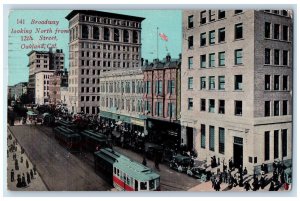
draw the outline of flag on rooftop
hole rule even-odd
[[[163,33],[159,33],[159,37],[160,36],[162,40],[167,41],[168,41],[168,37]]]

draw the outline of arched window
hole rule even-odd
[[[138,32],[137,31],[133,31],[133,43],[138,43]]]
[[[124,42],[129,42],[129,34],[128,30],[124,30],[123,35]]]
[[[93,27],[93,39],[99,39],[99,28],[97,27]]]
[[[118,29],[114,29],[114,41],[117,41],[118,43],[120,35],[119,33],[119,30]]]
[[[104,40],[108,41],[110,37],[110,35],[109,28],[106,28],[105,26],[104,31]]]
[[[82,25],[82,38],[88,38],[89,33],[88,26],[86,25]]]

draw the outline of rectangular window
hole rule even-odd
[[[274,65],[279,65],[279,55],[280,53],[278,49],[275,49],[274,52]]]
[[[271,23],[267,22],[265,22],[265,38],[270,38],[271,36]]]
[[[265,48],[265,64],[270,64],[270,52],[271,50],[267,48]]]
[[[236,24],[235,27],[235,39],[239,39],[243,38],[243,25],[241,22],[240,24]]]
[[[209,99],[209,111],[210,113],[214,113],[215,111],[215,100],[213,99]]]
[[[288,26],[283,25],[282,39],[283,40],[288,41]]]
[[[218,19],[226,18],[225,17],[225,10],[219,10],[218,13]]]
[[[280,102],[278,101],[274,101],[274,116],[279,116],[279,106]]]
[[[243,50],[242,49],[238,49],[236,50],[235,51],[235,65],[238,65],[243,64]]]
[[[264,135],[264,160],[266,161],[270,159],[270,132],[268,131],[266,131]]]
[[[200,36],[200,46],[205,46],[206,44],[206,33],[201,33]]]
[[[283,49],[282,56],[282,65],[283,65],[287,66],[288,64],[288,51],[284,50]]]
[[[168,103],[168,115],[170,118],[175,117],[175,104],[173,103]]]
[[[218,42],[220,43],[225,42],[225,28],[221,28],[220,30],[219,28],[219,38],[218,36],[219,41]]]
[[[156,102],[156,115],[159,116],[163,116],[163,111],[162,102]]]
[[[193,28],[193,15],[189,16],[188,17],[188,28]]]
[[[193,89],[193,77],[189,77],[188,80],[188,88],[189,90]]]
[[[242,87],[243,81],[243,76],[241,75],[235,75],[235,90],[241,90],[244,88]]]
[[[282,90],[287,91],[288,89],[288,76],[284,75],[283,75],[283,84],[282,82],[283,87],[282,85]]]
[[[209,126],[209,150],[214,151],[214,149],[215,145],[214,147],[215,141],[214,130],[214,126]]]
[[[209,44],[215,44],[215,31],[213,30],[214,31],[210,31],[209,34]]]
[[[273,38],[275,39],[279,39],[280,27],[280,25],[278,24],[274,24],[274,31]]]
[[[200,64],[201,62],[200,67],[202,68],[206,68],[206,55],[201,55],[200,58]]]
[[[193,47],[193,36],[189,36],[188,39],[188,49],[192,49]]]
[[[200,90],[206,89],[206,77],[200,77]]]
[[[219,114],[225,114],[225,100],[219,100]]]
[[[192,110],[193,108],[193,98],[188,98],[188,110]]]
[[[175,81],[173,80],[168,80],[168,93],[173,94],[175,93]]]
[[[265,117],[270,116],[270,101],[265,101]]]
[[[277,159],[279,156],[279,148],[278,150],[279,142],[278,144],[279,140],[279,130],[274,130],[274,159]]]
[[[150,81],[146,81],[146,93],[149,94],[151,93],[151,82]],[[123,87],[122,88],[123,90]]]
[[[282,115],[288,115],[288,100],[283,100],[282,107]]]
[[[209,79],[209,90],[214,90],[215,88],[215,77],[214,76],[210,76]]]
[[[265,90],[270,90],[270,81],[271,83],[270,78],[272,76],[268,75],[265,75]]]
[[[274,75],[274,90],[279,90],[280,88],[280,75]]]
[[[225,76],[220,76],[218,77],[219,85],[219,90],[225,90]]]
[[[225,129],[220,127],[219,128],[219,152],[220,154],[224,154],[225,152]]]
[[[215,53],[211,53],[213,54],[209,54],[209,67],[215,67]]]
[[[193,68],[193,57],[189,57],[188,60],[188,67],[189,69]]]
[[[162,95],[163,90],[162,87],[162,82],[163,81],[160,80],[156,81],[156,86],[155,90],[157,95]]]
[[[235,115],[238,116],[242,116],[242,107],[243,109],[242,105],[242,101],[235,101]]]
[[[206,11],[202,11],[200,14],[200,24],[205,24],[206,22]]]
[[[219,52],[219,66],[225,66],[225,52]]]
[[[201,111],[206,111],[206,100],[204,99],[200,99],[200,105],[201,103],[200,108]]]
[[[215,21],[215,10],[209,10],[209,18],[210,22]]]
[[[286,157],[287,155],[287,129],[282,129],[281,137],[282,139],[282,157]]]
[[[205,149],[206,143],[206,131],[205,133],[206,129],[204,124],[201,124],[201,148]]]

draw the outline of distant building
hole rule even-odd
[[[183,33],[181,87],[181,121],[183,142],[191,149],[197,149],[199,159],[210,161],[212,156],[216,156],[217,162],[227,162],[231,157],[236,167],[241,165],[251,171],[259,171],[262,163],[268,164],[271,171],[273,161],[278,160],[290,163],[292,156],[292,96],[293,84],[292,80],[293,58],[293,23],[291,12],[286,10],[184,10],[183,15]]]
[[[36,82],[36,74],[40,72],[44,72],[48,71],[49,72],[53,72],[56,70],[62,70],[64,67],[64,54],[62,50],[63,49],[58,49],[54,52],[53,53],[51,48],[49,51],[41,51],[33,50],[27,54],[29,58],[29,65],[28,63],[29,71],[29,72],[28,93],[36,99],[36,88],[35,90]]]
[[[49,103],[52,104],[57,104],[62,103],[60,89],[61,91],[61,87],[68,87],[68,73],[65,68],[65,70],[64,71],[60,70],[55,71],[50,77],[49,81]]]
[[[39,104],[40,105],[45,104],[49,104],[50,98],[49,94],[50,76],[54,75],[52,71],[41,71],[35,74],[35,104]]]
[[[174,145],[180,145],[180,136],[181,132],[179,118],[180,120],[180,86],[181,88],[180,80],[181,54],[179,59],[171,59],[171,55],[167,55],[165,59],[160,62],[157,58],[151,64],[146,60],[145,64],[142,68],[144,77],[144,93],[143,98],[145,114],[147,118],[147,124],[146,128],[150,137],[158,143],[168,143]]]
[[[91,101],[100,100],[100,116],[105,119],[121,123],[121,122],[129,128],[133,128],[135,130],[139,130],[144,132],[144,128],[145,124],[144,119],[142,116],[144,111],[143,104],[143,74],[141,70],[133,68],[131,69],[125,69],[103,72],[100,77],[100,88],[91,89],[94,90],[100,90],[101,96],[97,96],[93,97]],[[96,108],[94,108],[94,112],[96,112]]]
[[[131,68],[140,68],[141,50],[141,23],[145,18],[126,15],[90,10],[74,10],[65,17],[69,22],[70,37],[69,46],[70,52],[69,87],[70,99],[73,104],[71,111],[75,113],[80,112],[83,108],[83,112],[93,114],[99,113],[100,101],[91,101],[93,97],[100,96],[100,92],[94,91],[92,89],[99,86],[99,77],[101,73],[107,71]]]
[[[10,87],[10,97],[15,100],[18,100],[23,94],[27,93],[27,84],[29,83],[25,82],[21,82],[17,84],[14,84],[16,85]]]

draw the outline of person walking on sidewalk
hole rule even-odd
[[[31,180],[33,179],[33,170],[31,168],[30,172]]]
[[[28,186],[31,181],[29,172],[27,172],[27,182]]]
[[[11,173],[11,182],[14,182],[15,178],[14,180],[14,170],[12,168]]]
[[[29,168],[29,164],[27,158],[26,160],[26,168],[28,169]]]
[[[22,187],[26,187],[27,186],[24,173],[22,175]]]

